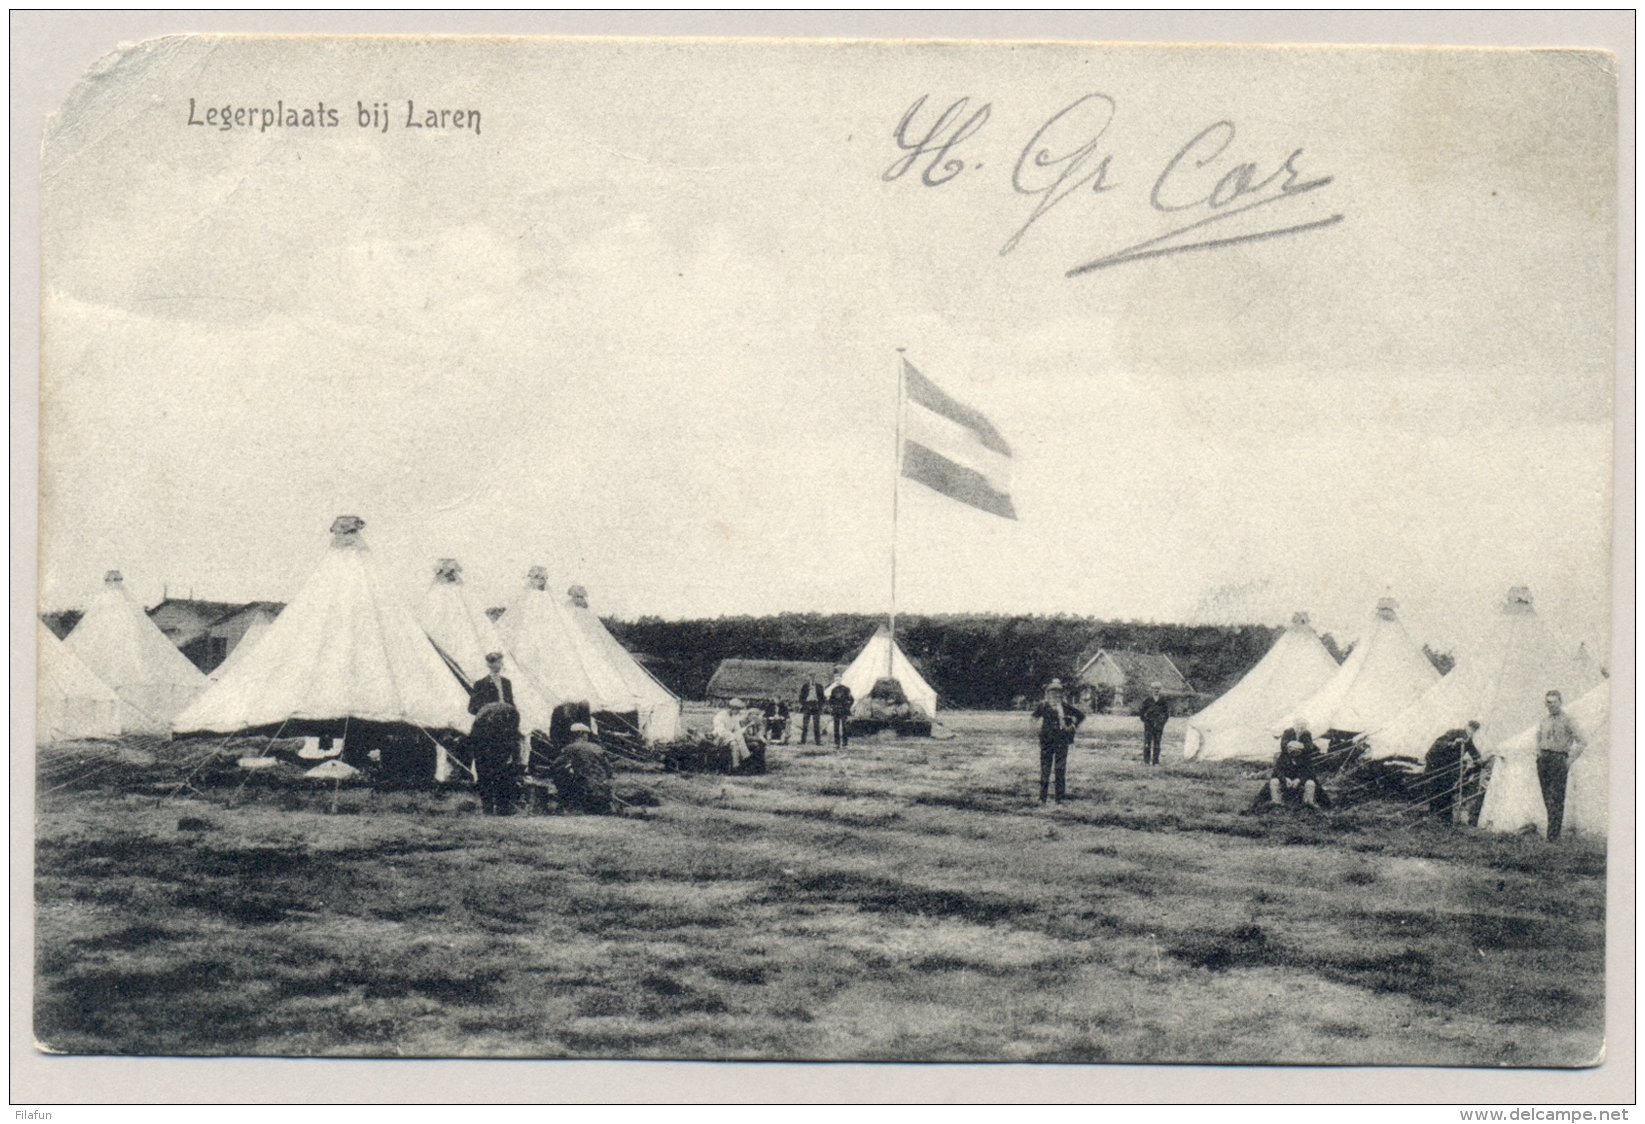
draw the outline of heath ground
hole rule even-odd
[[[952,740],[862,739],[848,749],[774,746],[766,776],[681,775],[635,769],[620,780],[650,788],[661,804],[621,816],[483,815],[468,792],[382,792],[283,775],[252,778],[202,743],[79,744],[40,750],[37,808],[35,1034],[42,1048],[69,1053],[1299,1063],[1576,1066],[1597,1062],[1603,1046],[1604,847],[1600,842],[1492,835],[1419,821],[1386,803],[1322,812],[1246,812],[1265,770],[1255,764],[1182,762],[1179,722],[1168,730],[1163,767],[1144,767],[1135,719],[1094,717],[1070,754],[1071,800],[1045,809],[1037,801],[1037,746],[1023,714],[951,713]]]

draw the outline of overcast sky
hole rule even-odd
[[[906,485],[902,493],[898,598],[904,611],[1065,612],[1138,619],[1280,623],[1302,608],[1340,636],[1354,636],[1378,596],[1394,594],[1417,638],[1464,648],[1509,584],[1529,584],[1559,637],[1604,646],[1608,608],[1615,161],[1614,79],[1598,56],[1573,53],[410,40],[168,40],[104,60],[48,129],[44,191],[42,605],[80,605],[112,566],[151,604],[163,590],[225,600],[290,598],[324,548],[332,516],[349,513],[408,590],[455,555],[486,604],[504,602],[534,563],[588,587],[596,610],[625,617],[886,608],[898,346],[927,376],[989,416],[1015,448],[1012,523]],[[190,126],[212,106],[337,109],[336,128]],[[1253,202],[1261,204],[1152,248],[1311,226],[1311,230],[1067,272]],[[936,140],[965,136],[895,175],[898,121],[924,95],[903,136],[914,145],[963,97]],[[480,112],[480,129],[406,129],[408,103]],[[390,110],[388,132],[358,125],[359,105]]]

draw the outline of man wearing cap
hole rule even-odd
[[[482,708],[490,703],[503,702],[511,706],[515,705],[511,681],[502,675],[504,657],[501,652],[493,652],[486,655],[487,675],[475,681],[470,691],[468,710],[471,715],[477,715]]]
[[[1314,743],[1307,720],[1299,718],[1280,736],[1280,747],[1266,790],[1270,804],[1277,806],[1297,802],[1317,810],[1329,802],[1317,778],[1317,766],[1322,755]]]
[[[576,722],[570,728],[574,739],[556,758],[549,768],[549,778],[554,784],[564,810],[592,814],[609,814],[612,806],[612,772],[603,749],[591,740],[591,730],[586,723]]]
[[[1066,793],[1066,769],[1068,749],[1073,742],[1078,725],[1083,721],[1084,713],[1064,700],[1062,681],[1054,678],[1047,686],[1044,699],[1031,713],[1039,722],[1040,764],[1040,804],[1046,803],[1053,771],[1055,775],[1055,795],[1057,803],[1063,803]]]
[[[844,684],[840,673],[836,672],[828,692],[827,707],[832,720],[833,741],[836,748],[848,747],[849,741],[848,724],[855,702],[852,691]]]
[[[1577,759],[1586,747],[1586,739],[1579,726],[1562,710],[1562,696],[1559,690],[1549,690],[1544,699],[1549,715],[1541,721],[1537,730],[1537,772],[1547,813],[1548,826],[1547,839],[1551,842],[1559,837],[1562,827],[1566,785],[1571,762]]]
[[[732,698],[727,706],[716,713],[713,720],[713,739],[730,749],[731,756],[730,765],[731,770],[737,770],[749,756],[746,732],[747,717],[745,712],[746,704],[742,698]]]
[[[1452,822],[1457,796],[1470,769],[1477,769],[1483,760],[1472,738],[1481,726],[1478,720],[1470,720],[1464,727],[1450,730],[1440,736],[1426,753],[1424,778],[1430,792],[1429,811],[1442,822]]]
[[[1137,713],[1143,724],[1144,736],[1143,759],[1144,764],[1158,765],[1163,732],[1170,716],[1169,702],[1162,694],[1162,682],[1155,681],[1150,684],[1150,693],[1140,704]]]

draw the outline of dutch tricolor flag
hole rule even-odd
[[[903,364],[905,402],[901,475],[958,501],[1008,519],[1017,518],[1010,496],[1011,448],[986,416],[948,395],[904,360]]]

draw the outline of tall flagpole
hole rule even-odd
[[[889,621],[889,640],[886,678],[894,678],[894,656],[896,641],[896,615],[898,511],[900,494],[901,463],[903,452],[902,425],[903,415],[905,349],[898,347],[897,368],[896,442],[894,452],[893,501],[892,511],[893,519],[891,551],[891,591]]]

